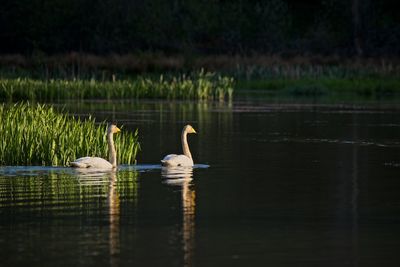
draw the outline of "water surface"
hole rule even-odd
[[[1,266],[27,265],[32,266],[292,266],[397,266],[400,261],[399,249],[400,243],[400,107],[392,103],[342,104],[294,103],[245,100],[231,103],[194,103],[145,101],[135,102],[67,104],[66,109],[80,116],[92,115],[124,125],[123,131],[131,131],[139,127],[142,149],[137,166],[121,166],[117,172],[89,173],[58,167],[0,167],[0,248]],[[180,152],[180,131],[186,123],[191,123],[199,134],[189,136],[189,142],[196,165],[194,169],[164,170],[158,163],[165,154]]]

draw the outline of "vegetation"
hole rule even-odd
[[[106,130],[107,126],[106,122],[96,123],[94,119],[90,117],[87,120],[75,119],[67,114],[58,114],[51,106],[43,105],[34,105],[21,103],[8,106],[4,105],[0,105],[0,130],[2,137],[0,141],[0,165],[35,165],[68,166],[70,161],[83,156],[96,156],[108,158],[108,150],[106,138]],[[118,157],[117,164],[131,164],[135,163],[137,153],[139,149],[138,136],[137,130],[133,133],[122,130],[121,134],[115,135],[115,141]]]
[[[238,85],[244,93],[250,90],[267,93],[274,96],[314,97],[327,96],[349,96],[376,99],[395,96],[400,97],[400,79],[394,78],[390,79],[364,78],[366,79],[322,78],[316,79],[304,78],[299,79],[277,79],[244,81],[239,83]]]
[[[231,99],[234,87],[237,95],[253,90],[262,91],[281,96],[314,96],[349,95],[365,97],[373,99],[400,94],[400,62],[396,59],[370,59],[314,56],[306,57],[283,58],[276,56],[226,56],[194,58],[189,71],[181,58],[163,57],[156,55],[147,55],[148,62],[143,58],[136,59],[133,55],[107,57],[93,56],[82,54],[71,54],[57,57],[44,57],[41,64],[33,62],[33,58],[19,57],[0,57],[0,62],[3,66],[0,83],[0,97],[6,100],[14,100],[24,99],[54,101],[66,99],[83,99],[94,98],[113,99],[136,98],[193,99]],[[133,78],[136,72],[146,71],[149,66],[145,64],[152,64],[152,69],[169,73],[164,76],[153,73]],[[218,72],[195,71],[196,67],[214,70]],[[184,72],[187,69],[192,75],[171,74]],[[12,78],[21,76],[36,77],[28,79]],[[122,80],[112,80],[116,77],[122,77]],[[140,64],[135,62],[144,63],[142,70]]]
[[[376,97],[397,94],[400,72],[400,20],[394,0],[373,1],[343,0],[306,1],[289,0],[249,1],[238,0],[226,1],[203,0],[171,1],[150,0],[138,1],[104,0],[94,6],[91,1],[65,0],[52,1],[48,0],[21,0],[4,3],[0,12],[0,23],[2,27],[0,47],[0,98],[12,101],[23,99],[46,101],[95,98],[111,99],[126,98],[199,99],[220,99],[231,98],[233,86],[232,77],[237,81],[236,89],[263,88],[268,91],[288,93],[294,95],[313,95],[337,93],[349,90],[354,93]],[[194,73],[200,69],[217,72],[225,77],[204,72],[186,76],[181,73]]]
[[[174,56],[157,53],[113,54],[103,56],[83,53],[69,53],[57,55],[26,56],[20,55],[0,55],[0,78],[16,78],[23,77],[42,80],[58,79],[65,80],[85,80],[108,81],[129,79],[137,75],[162,74],[168,73],[168,77],[180,76],[176,73],[192,73],[188,76],[194,77],[199,76],[199,70],[203,69],[208,71],[220,73],[233,77],[239,80],[248,79],[273,78],[298,78],[306,76],[314,78],[324,76],[340,78],[347,78],[372,76],[377,77],[400,76],[400,58],[390,57],[367,58],[334,56],[298,56],[286,57],[282,55],[265,55],[261,54],[243,55],[221,55],[184,57],[178,55]]]
[[[394,0],[369,1],[347,0],[304,1],[292,0],[245,1],[241,0],[220,1],[210,0],[187,0],[183,1],[137,0],[128,1],[118,0],[104,0],[97,2],[86,0],[19,0],[17,1],[3,1],[0,11],[1,38],[0,49],[3,53],[41,54],[39,53],[54,54],[76,51],[98,54],[123,53],[135,53],[139,51],[162,51],[169,54],[179,54],[183,55],[200,54],[249,54],[253,53],[294,55],[299,54],[328,54],[381,56],[386,55],[400,55],[400,20]]]
[[[48,80],[16,79],[0,79],[0,98],[10,101],[28,100],[49,101],[57,101],[67,99],[110,99],[143,98],[178,99],[223,100],[226,98],[232,99],[233,85],[233,79],[228,77],[218,76],[213,73],[201,71],[191,77],[183,75],[176,77],[171,77],[167,78],[162,75],[155,79],[142,77],[132,80],[119,80],[99,82],[93,79],[89,80]]]
[[[336,58],[315,58],[311,59],[297,58],[296,60],[282,61],[272,59],[250,66],[239,67],[236,71],[237,89],[244,91],[261,91],[279,96],[292,96],[296,97],[311,96],[347,96],[377,99],[384,97],[400,96],[400,64],[394,60],[376,60],[358,59],[352,61],[348,59],[341,62]],[[240,90],[235,91],[240,94]]]

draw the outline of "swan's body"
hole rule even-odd
[[[196,133],[192,126],[188,125],[186,125],[183,129],[181,136],[181,140],[182,144],[183,154],[179,155],[175,154],[170,154],[164,157],[161,161],[162,165],[166,167],[186,166],[189,167],[194,165],[191,153],[190,152],[187,140],[187,134],[190,133]]]
[[[116,126],[112,124],[110,124],[107,131],[107,138],[109,153],[109,161],[99,157],[82,157],[70,163],[71,167],[82,168],[105,169],[112,169],[117,167],[117,159],[116,152],[113,139],[113,134],[116,133],[120,132],[120,129]]]
[[[105,169],[109,169],[113,168],[113,165],[108,161],[102,158],[98,157],[82,157],[80,158],[79,158],[73,162],[71,162],[71,166],[73,167],[82,168],[88,168]]]
[[[189,156],[173,154],[168,154],[170,155],[165,156],[163,160],[161,160],[163,166],[169,166],[173,167],[178,166],[193,166],[193,159],[188,157]]]

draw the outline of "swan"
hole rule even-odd
[[[190,167],[194,165],[193,162],[192,156],[190,152],[187,140],[187,134],[193,133],[197,133],[191,125],[186,125],[183,129],[182,131],[181,138],[183,153],[183,155],[171,154],[165,156],[162,161],[161,159],[162,166],[169,167],[181,166]]]
[[[81,157],[70,163],[71,167],[81,168],[104,169],[113,169],[117,167],[117,161],[116,150],[114,144],[113,138],[113,134],[121,131],[117,126],[113,124],[109,124],[108,128],[107,129],[107,138],[109,154],[109,161],[99,157]]]

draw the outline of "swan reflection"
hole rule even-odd
[[[109,184],[108,204],[109,208],[109,227],[110,225],[109,234],[109,243],[111,266],[118,266],[119,262],[118,261],[119,257],[114,257],[120,253],[120,198],[117,189],[117,177],[116,172],[112,172],[110,177]]]
[[[79,184],[83,186],[105,185],[109,183],[110,179],[111,176],[116,175],[116,171],[114,170],[106,170],[96,169],[82,168],[80,169],[73,169],[73,173],[78,179]]]
[[[195,191],[192,183],[193,168],[189,167],[170,167],[166,168],[162,167],[161,174],[164,179],[163,182],[166,184],[173,186],[181,186],[182,206],[183,215],[182,230],[182,240],[184,256],[184,266],[193,266],[194,247],[195,241]]]
[[[186,167],[178,166],[176,167],[162,167],[161,170],[161,174],[162,178],[164,178],[163,182],[167,184],[174,185],[182,185],[187,182],[189,182],[192,180],[193,172],[193,168],[191,167]]]
[[[75,169],[75,173],[78,178],[79,184],[84,187],[93,188],[100,188],[101,193],[102,196],[104,192],[107,196],[109,228],[109,238],[108,236],[109,243],[110,265],[113,266],[119,266],[120,240],[120,198],[119,193],[117,189],[118,174],[115,170],[111,170],[107,171],[101,170],[102,171],[91,169]]]

